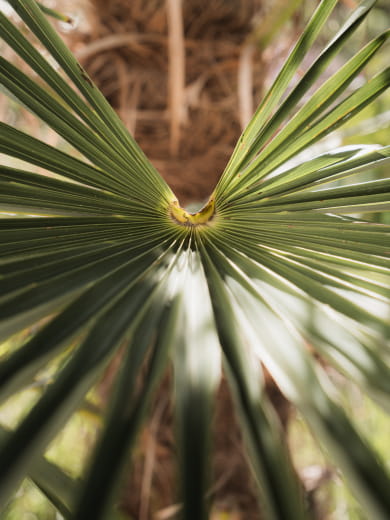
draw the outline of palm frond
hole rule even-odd
[[[390,378],[389,353],[385,340],[388,330],[390,226],[364,219],[363,214],[383,211],[389,207],[390,182],[386,179],[361,180],[357,174],[389,164],[390,146],[346,146],[303,161],[298,154],[360,112],[390,86],[389,68],[355,89],[353,80],[382,48],[390,33],[379,34],[316,89],[315,83],[376,3],[365,0],[354,12],[295,85],[293,79],[337,2],[323,0],[244,132],[206,207],[194,215],[179,207],[177,199],[45,17],[35,0],[8,0],[25,24],[23,30],[0,12],[0,32],[4,40],[35,73],[33,78],[2,57],[0,61],[0,82],[5,92],[52,128],[67,144],[61,150],[0,122],[0,152],[23,161],[23,167],[0,166],[0,340],[5,341],[15,333],[34,326],[25,340],[2,357],[0,365],[0,395],[3,401],[27,387],[48,366],[54,373],[32,407],[12,431],[3,431],[0,440],[0,504],[5,505],[25,476],[30,475],[67,519],[103,518],[114,507],[119,485],[157,387],[168,367],[172,366],[182,512],[184,519],[207,519],[210,503],[212,438],[210,427],[217,388],[224,368],[234,399],[252,469],[258,486],[262,509],[269,519],[308,518],[303,492],[285,445],[283,431],[263,386],[262,363],[286,397],[296,406],[346,477],[373,519],[390,517],[389,478],[385,466],[337,401],[337,389],[322,365],[326,362],[354,381],[387,411]],[[69,481],[42,458],[48,446],[116,355],[122,361],[109,401],[103,429],[81,480]],[[25,35],[27,26],[60,67],[56,70]],[[65,484],[64,497],[55,481]],[[38,166],[51,176],[33,170]]]

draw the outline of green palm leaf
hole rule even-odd
[[[34,325],[25,341],[5,353],[0,362],[0,397],[4,400],[28,387],[41,371],[51,366],[52,380],[42,388],[35,404],[12,431],[3,430],[0,440],[0,499],[3,507],[26,475],[31,477],[67,519],[104,518],[113,510],[121,480],[157,387],[168,367],[172,365],[182,513],[183,518],[199,520],[209,517],[212,443],[210,428],[216,391],[224,368],[234,399],[264,513],[269,519],[308,518],[304,494],[284,443],[283,432],[263,385],[261,362],[287,398],[295,405],[346,476],[372,518],[389,518],[389,477],[383,464],[337,402],[337,389],[310,350],[351,379],[388,411],[389,352],[384,340],[388,327],[390,226],[365,220],[362,215],[389,208],[390,183],[387,179],[363,180],[357,174],[389,164],[390,146],[348,146],[302,161],[298,154],[349,120],[390,86],[389,68],[354,90],[353,80],[389,39],[389,31],[377,36],[304,100],[308,92],[376,2],[363,2],[319,55],[299,82],[285,94],[299,67],[337,2],[323,0],[242,136],[207,205],[194,215],[181,208],[176,198],[45,17],[35,0],[8,0],[20,17],[61,68],[59,73],[28,40],[25,32],[0,13],[0,32],[4,40],[35,72],[34,80],[4,58],[0,58],[0,81],[3,91],[44,121],[67,143],[61,150],[0,122],[0,152],[23,161],[22,167],[0,166],[0,340],[5,341],[15,333]],[[80,405],[115,355],[122,359],[104,419],[104,427],[81,479],[73,482],[42,458],[49,444]],[[43,168],[50,176],[35,172],[34,167]]]

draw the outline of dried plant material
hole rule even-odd
[[[140,505],[138,518],[141,520],[147,520],[149,517],[150,499],[152,491],[153,475],[155,468],[155,463],[157,447],[157,441],[156,443],[158,429],[161,425],[162,414],[167,405],[167,399],[163,397],[159,402],[149,422],[148,429],[149,430],[145,448],[145,456],[144,469],[140,495]]]
[[[118,0],[107,3],[100,0],[93,0],[91,15],[97,20],[90,35],[84,36],[85,46],[77,42],[77,56],[111,103],[119,112],[141,146],[184,204],[195,201],[202,202],[209,194],[226,164],[242,128],[242,123],[253,110],[247,92],[252,91],[252,104],[260,99],[264,80],[279,50],[276,46],[274,53],[269,51],[266,62],[254,44],[252,56],[252,86],[246,84],[247,78],[240,79],[241,50],[257,25],[261,24],[263,0],[238,0],[234,2],[225,2],[218,0],[191,0],[181,3],[164,0],[148,1],[135,0],[130,3]],[[117,54],[128,69],[126,87],[121,64],[113,58],[113,53]],[[178,23],[169,17],[169,5],[175,9]]]
[[[255,49],[253,44],[247,44],[242,47],[239,60],[238,79],[238,99],[240,119],[241,128],[244,130],[253,114],[253,57]]]
[[[75,55],[79,60],[84,60],[94,55],[104,52],[122,47],[126,47],[134,50],[134,52],[141,54],[144,50],[142,43],[144,41],[155,41],[155,38],[149,38],[146,36],[143,37],[136,34],[124,33],[122,34],[115,34],[106,36],[76,50]]]
[[[180,512],[181,508],[181,504],[174,504],[172,505],[167,507],[157,512],[155,516],[155,520],[168,520],[176,517],[176,515]]]
[[[179,148],[180,140],[180,130],[181,124],[185,122],[184,99],[185,101],[185,50],[183,28],[182,0],[167,0],[167,9],[168,29],[169,39],[168,37],[169,75],[169,97],[170,119],[170,150],[172,155],[176,156]]]

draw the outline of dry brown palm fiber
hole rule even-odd
[[[169,183],[183,204],[207,198],[225,167],[237,139],[253,108],[260,98],[264,80],[275,62],[279,61],[291,42],[288,31],[284,31],[283,43],[267,49],[266,58],[256,44],[250,41],[250,35],[257,31],[265,15],[274,4],[269,0],[131,0],[91,0],[90,16],[92,20],[90,33],[84,37],[84,45],[77,44],[76,54],[95,81],[119,113],[145,152]],[[182,16],[182,25],[177,23],[178,16]]]

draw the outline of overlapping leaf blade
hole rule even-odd
[[[202,225],[181,225],[170,215],[173,194],[47,20],[34,0],[10,0],[11,5],[68,77],[58,73],[10,20],[0,13],[0,30],[6,43],[36,72],[35,80],[6,60],[0,60],[0,79],[4,88],[70,144],[62,151],[0,122],[0,152],[25,161],[26,168],[0,168],[0,210],[16,214],[0,219],[0,332],[3,339],[41,319],[47,320],[0,363],[0,392],[4,398],[22,389],[63,351],[64,359],[32,411],[0,443],[0,489],[5,502],[26,473],[33,474],[47,446],[122,345],[123,364],[109,407],[105,428],[96,448],[78,500],[62,499],[43,482],[42,487],[69,518],[102,517],[112,506],[126,457],[132,448],[156,386],[171,355],[175,375],[177,427],[181,469],[183,518],[207,518],[212,404],[220,375],[218,342],[241,422],[252,467],[269,519],[306,518],[303,494],[283,442],[283,434],[263,388],[259,360],[265,365],[285,395],[297,406],[343,470],[373,518],[389,517],[388,474],[340,407],[328,396],[328,380],[304,345],[317,350],[322,357],[356,382],[388,410],[389,353],[383,338],[388,325],[389,247],[390,226],[347,215],[384,210],[389,201],[389,180],[354,181],[353,175],[388,164],[390,147],[345,147],[289,167],[286,162],[358,113],[390,85],[388,68],[351,93],[346,89],[387,40],[388,31],[371,41],[322,85],[300,108],[299,103],[374,5],[372,0],[362,2],[288,95],[286,89],[337,2],[323,0],[243,135],[213,195],[216,209],[212,219]],[[55,179],[33,170],[34,166],[55,174]],[[138,380],[141,367],[147,371],[143,381]]]

